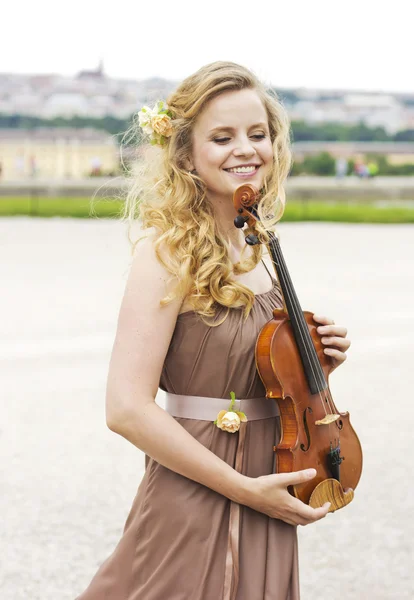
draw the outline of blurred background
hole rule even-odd
[[[372,2],[340,4],[334,11],[330,2],[320,1],[311,6],[300,0],[283,7],[262,1],[253,9],[247,2],[211,3],[208,7],[181,0],[173,12],[165,0],[157,3],[157,7],[121,2],[116,11],[104,10],[96,3],[74,3],[74,10],[61,15],[45,0],[25,8],[25,17],[21,20],[19,5],[6,8],[8,27],[4,27],[1,41],[0,92],[0,214],[88,214],[90,195],[99,188],[98,196],[112,200],[124,187],[124,175],[134,161],[139,160],[140,147],[123,136],[132,124],[131,117],[144,105],[166,98],[180,80],[204,64],[217,60],[234,60],[254,70],[281,99],[290,115],[294,161],[288,184],[290,202],[284,219],[332,219],[360,221],[412,221],[414,161],[414,92],[409,63],[412,52],[404,1],[397,1],[390,12]],[[113,214],[120,205],[110,203],[99,207],[100,213]],[[252,22],[246,16],[258,13]]]
[[[165,98],[184,77],[214,60],[232,60],[251,68],[280,98],[290,115],[294,162],[287,184],[287,207],[279,229],[287,260],[303,308],[327,315],[348,327],[352,343],[347,363],[332,375],[331,388],[339,410],[349,410],[364,451],[364,472],[352,505],[319,523],[299,531],[303,600],[323,599],[384,600],[413,598],[413,493],[409,465],[412,411],[414,311],[414,79],[412,73],[412,28],[408,2],[399,0],[379,6],[375,1],[335,3],[320,0],[283,3],[233,1],[132,3],[121,0],[114,5],[74,0],[68,7],[43,0],[3,7],[0,46],[0,265],[2,323],[0,345],[1,454],[0,600],[72,600],[84,589],[98,567],[115,548],[144,470],[143,453],[106,429],[104,407],[106,377],[119,308],[131,260],[126,228],[118,218],[126,186],[125,175],[140,157],[140,147],[124,138],[136,110]]]

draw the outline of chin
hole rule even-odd
[[[240,181],[235,180],[232,186],[233,191],[235,191],[238,187],[249,184],[252,185],[259,190],[263,187],[263,182],[260,177],[260,180],[253,176],[254,177],[240,179]]]

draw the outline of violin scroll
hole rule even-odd
[[[233,204],[239,214],[234,221],[235,227],[242,228],[246,222],[251,228],[258,219],[255,213],[254,206],[258,201],[260,197],[260,193],[252,184],[245,184],[236,189],[233,196]],[[252,207],[252,210],[247,210]]]

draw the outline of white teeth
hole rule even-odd
[[[228,171],[236,173],[249,173],[255,171],[256,167],[254,166],[250,166],[246,167],[241,167],[230,169],[228,169]]]

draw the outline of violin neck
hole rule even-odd
[[[270,233],[270,240],[269,247],[274,267],[278,277],[287,310],[290,320],[294,336],[310,391],[314,394],[318,393],[327,388],[327,383],[310,334],[308,326],[305,319],[284,259],[279,242],[276,236]]]

